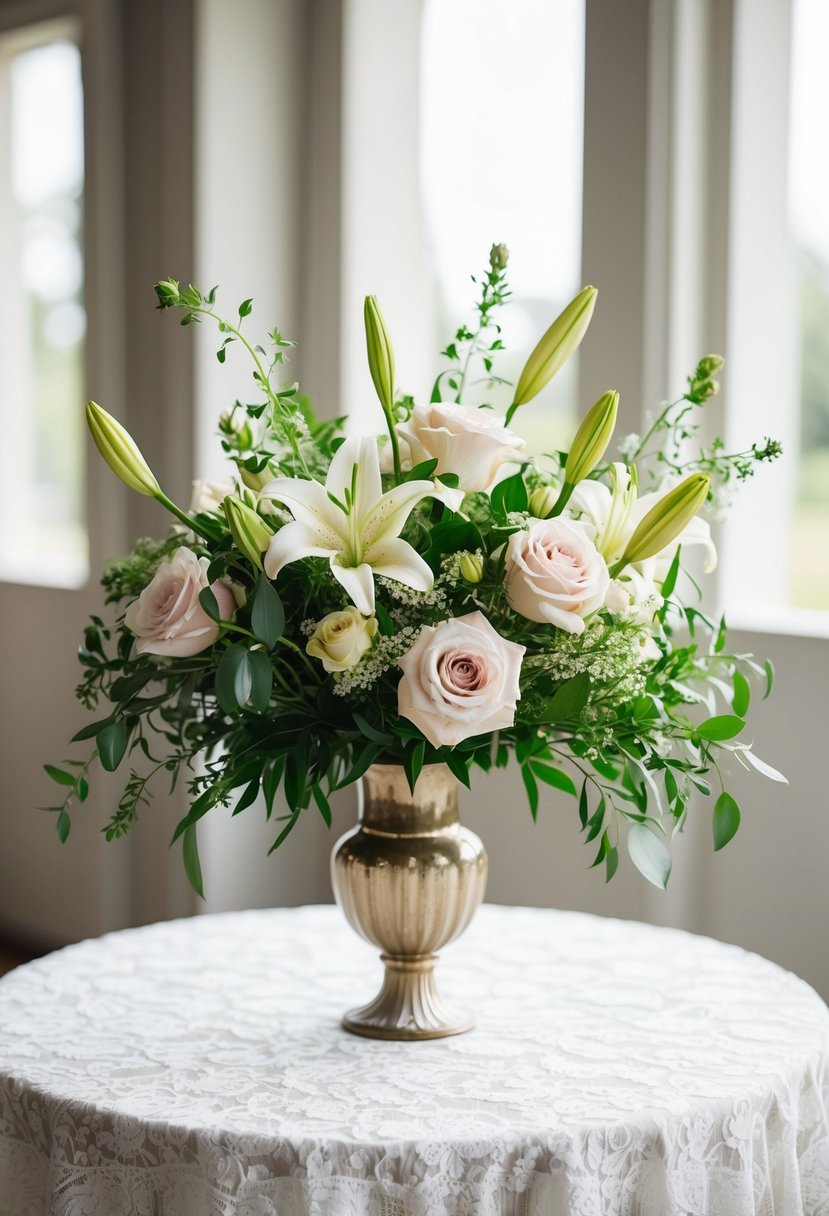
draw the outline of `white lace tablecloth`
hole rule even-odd
[[[381,975],[375,953],[350,932],[333,906],[201,917],[117,934],[84,943],[17,970],[0,982],[0,1213],[5,1216],[460,1216],[749,1216],[817,1216],[829,1213],[829,1137],[826,1072],[829,1012],[809,986],[759,957],[706,939],[632,923],[552,911],[485,907],[462,939],[444,953],[438,972],[445,995],[476,1010],[477,1029],[455,1039],[413,1044],[361,1040],[339,1029],[341,1012],[373,995]]]

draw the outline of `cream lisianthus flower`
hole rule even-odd
[[[306,646],[306,652],[313,657],[320,659],[326,672],[341,672],[355,666],[366,651],[370,648],[372,641],[378,630],[378,621],[373,617],[367,619],[352,605],[343,610],[328,614],[320,621]]]
[[[272,537],[264,559],[265,573],[273,580],[285,565],[312,556],[328,557],[332,574],[348,593],[359,612],[368,617],[374,613],[374,574],[379,574],[419,591],[431,591],[435,579],[430,567],[399,534],[417,502],[437,492],[432,481],[420,480],[405,482],[383,493],[376,438],[349,438],[337,449],[324,483],[296,478],[276,478],[261,493],[288,508],[295,518]]]

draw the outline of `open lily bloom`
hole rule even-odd
[[[610,564],[621,556],[627,543],[638,524],[672,486],[665,484],[659,490],[637,497],[631,484],[629,470],[622,464],[615,464],[614,469],[614,491],[610,490],[605,484],[596,480],[585,480],[579,483],[569,502],[568,513],[580,518],[591,530],[594,542]],[[702,545],[705,549],[704,569],[707,574],[717,566],[717,553],[707,521],[696,515],[665,549],[654,557],[653,576],[660,581],[664,578],[678,546]]]
[[[434,577],[430,568],[409,543],[400,538],[400,533],[416,503],[437,492],[432,480],[407,481],[383,493],[376,440],[372,437],[346,439],[333,457],[324,485],[314,480],[279,478],[266,485],[262,494],[287,507],[295,518],[274,534],[264,558],[264,570],[272,580],[285,565],[312,556],[328,557],[332,572],[363,616],[374,612],[374,574],[382,575],[424,593],[432,589]]]

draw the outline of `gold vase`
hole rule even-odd
[[[456,779],[444,764],[424,766],[412,795],[401,765],[376,764],[369,769],[361,783],[360,822],[334,846],[331,863],[333,892],[350,925],[364,938],[380,948],[385,970],[382,988],[373,1001],[344,1015],[343,1026],[355,1034],[384,1039],[432,1039],[465,1032],[474,1024],[471,1016],[446,1005],[437,991],[434,974],[438,950],[459,936],[470,922],[482,900],[487,880],[487,856],[480,838],[459,823]]]

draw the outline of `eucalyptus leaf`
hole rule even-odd
[[[641,824],[635,823],[630,826],[628,837],[628,852],[634,864],[646,879],[661,889],[665,889],[671,872],[671,859],[667,849],[660,839],[648,828]]]

